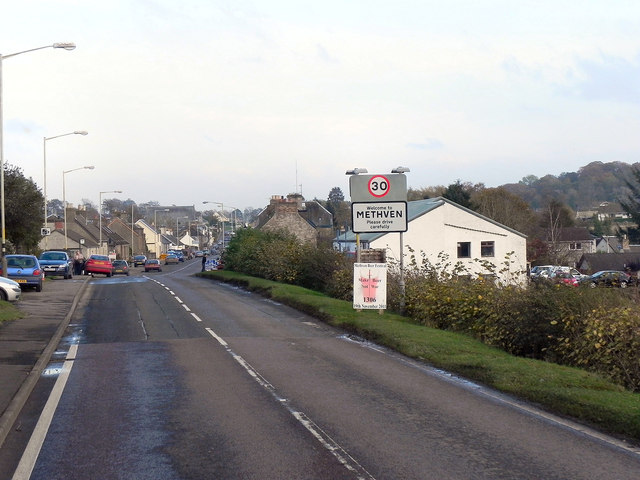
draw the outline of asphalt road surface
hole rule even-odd
[[[85,290],[57,357],[39,383],[20,421],[31,434],[20,448],[21,459],[13,479],[55,479],[424,479],[640,479],[640,453],[615,440],[543,413],[534,408],[347,335],[294,310],[235,288],[191,275],[202,267],[195,261],[162,267],[164,272],[144,274],[139,268],[129,277],[93,277]]]

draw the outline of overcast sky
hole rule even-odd
[[[66,173],[66,200],[77,205],[84,197],[98,204],[99,192],[122,190],[122,194],[102,194],[106,198],[214,208],[201,202],[213,201],[240,208],[265,206],[271,196],[298,192],[308,199],[326,199],[331,188],[338,185],[349,199],[347,170],[359,166],[373,173],[386,173],[396,166],[409,166],[408,185],[415,188],[453,183],[458,179],[491,187],[516,182],[528,175],[540,176],[574,171],[593,161],[640,162],[640,2],[636,0],[432,0],[364,1],[248,0],[158,1],[25,0],[3,3],[0,19],[0,54],[6,55],[58,42],[76,42],[77,48],[70,52],[49,48],[3,59],[4,161],[18,166],[42,188],[44,172],[43,139],[82,129],[88,136],[72,135],[47,141],[47,197],[62,199],[63,171],[94,164],[95,169]]]

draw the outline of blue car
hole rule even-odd
[[[42,291],[44,272],[41,267],[37,258],[34,255],[12,254],[6,256],[7,262],[7,277],[13,280],[19,284],[21,288],[30,287],[34,288],[38,292]]]
[[[73,262],[66,252],[62,251],[45,251],[40,255],[39,260],[41,266],[46,276],[62,276],[66,279],[71,279],[73,275]]]

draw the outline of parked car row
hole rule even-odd
[[[603,270],[590,275],[583,274],[574,268],[562,266],[550,265],[545,265],[541,266],[534,266],[531,270],[531,280],[535,282],[542,281],[547,281],[572,286],[587,286],[593,288],[601,286],[606,287],[615,287],[624,288],[638,284],[637,278],[624,271],[610,270]]]

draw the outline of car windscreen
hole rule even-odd
[[[64,253],[54,252],[45,252],[39,257],[43,260],[63,260],[67,259],[64,257],[66,257]]]

